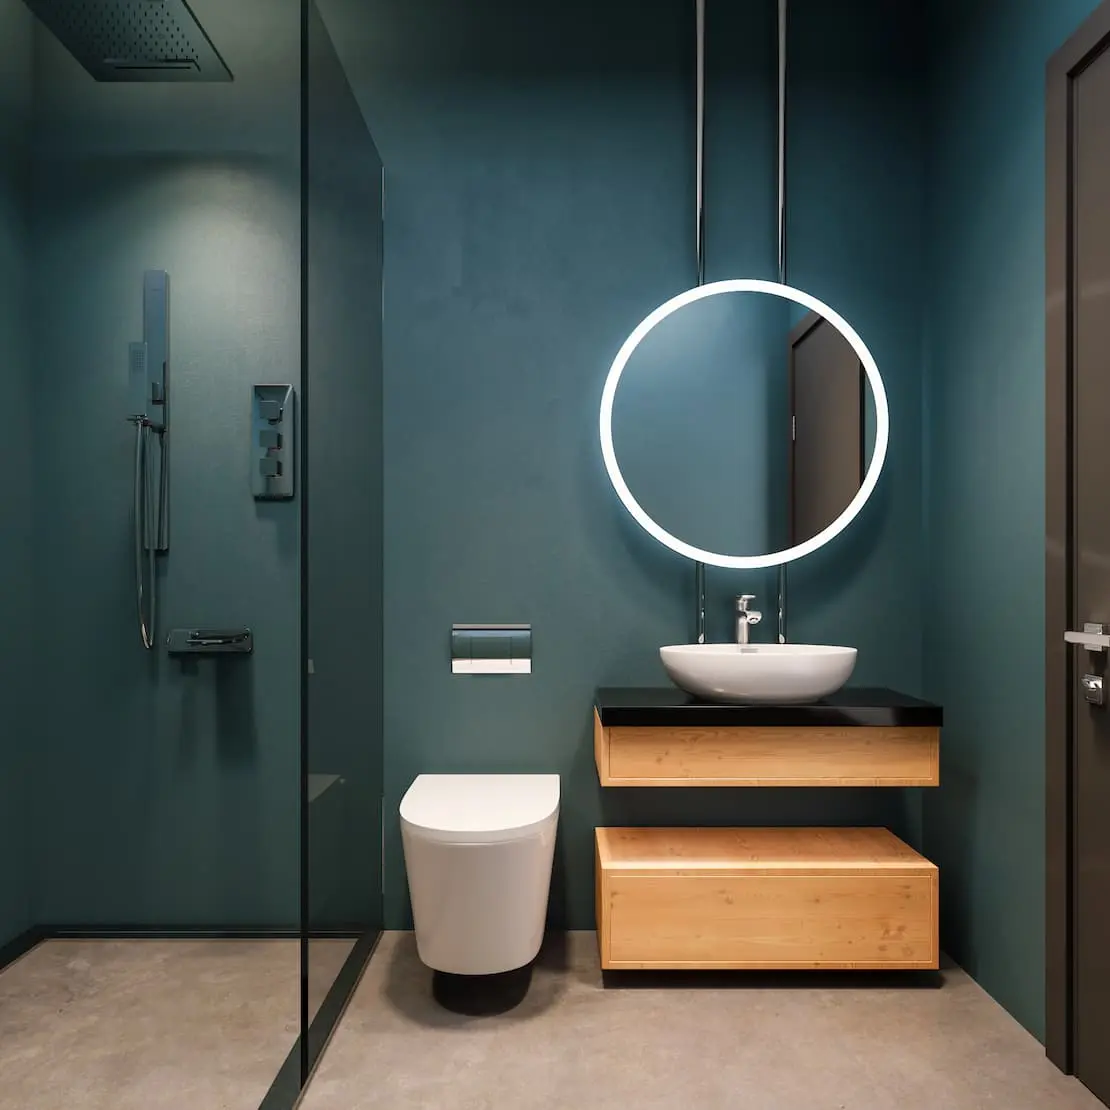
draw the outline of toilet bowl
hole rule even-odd
[[[468,975],[496,974],[523,967],[537,956],[543,937],[559,811],[560,783],[558,775],[418,775],[400,803],[402,840],[419,957],[425,965],[439,971]]]

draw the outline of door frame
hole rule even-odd
[[[1063,635],[1073,617],[1074,457],[1073,430],[1074,363],[1074,261],[1072,249],[1074,227],[1072,147],[1075,79],[1110,46],[1110,0],[1105,0],[1048,61],[1046,79],[1046,251],[1045,628],[1046,880],[1045,901],[1045,1046],[1048,1057],[1066,1073],[1074,1072],[1075,892],[1075,769],[1073,687],[1076,673],[1074,651],[1065,645]]]

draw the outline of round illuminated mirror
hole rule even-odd
[[[801,290],[769,281],[738,279],[707,284],[684,292],[657,308],[634,329],[614,360],[603,390],[600,418],[601,446],[610,481],[630,514],[655,539],[688,558],[721,567],[758,568],[790,562],[818,549],[848,527],[875,489],[886,455],[889,436],[888,402],[875,360],[857,332],[833,309]]]

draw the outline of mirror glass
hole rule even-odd
[[[647,332],[629,356],[612,399],[612,447],[628,490],[649,517],[673,536],[696,548],[738,557],[764,556],[806,543],[840,518],[860,491],[875,453],[877,421],[875,396],[858,352],[831,319],[782,296],[747,291],[725,292],[688,303],[670,313]]]

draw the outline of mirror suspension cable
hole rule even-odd
[[[787,0],[778,0],[778,213],[778,263],[780,284],[787,284],[786,225],[786,137]],[[784,645],[787,641],[787,563],[781,563],[778,568],[778,642]]]
[[[697,286],[705,285],[705,216],[704,193],[705,176],[704,169],[705,145],[705,32],[706,0],[695,0],[696,46],[696,179],[695,202]],[[695,643],[702,644],[706,643],[706,565],[699,560],[695,565]]]

